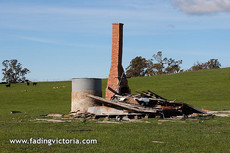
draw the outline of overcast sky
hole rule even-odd
[[[230,0],[39,0],[35,1],[27,0],[0,0],[0,62],[6,59],[18,59],[23,66],[31,70],[31,73],[26,76],[33,81],[71,80],[71,78],[84,77],[104,78],[108,77],[110,66],[112,34],[112,23],[119,22],[124,24],[123,68],[126,68],[129,64],[130,60],[137,56],[141,56],[148,59],[159,50],[163,51],[163,57],[171,57],[177,60],[183,60],[182,68],[187,69],[191,67],[196,61],[205,62],[212,58],[218,58],[223,67],[230,67]]]

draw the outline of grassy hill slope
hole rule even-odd
[[[183,102],[202,108],[214,110],[226,110],[224,109],[230,110],[230,68],[223,68],[225,69],[202,70],[203,71],[188,72],[170,75],[165,75],[150,77],[136,78],[132,78],[129,80],[129,84],[132,90],[132,93],[135,93],[135,91],[141,91],[149,89],[158,94],[170,100],[177,99],[178,102]]]

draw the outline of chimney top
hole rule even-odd
[[[112,23],[112,25],[120,25],[118,24],[123,25],[125,24],[122,23]]]

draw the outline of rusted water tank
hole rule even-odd
[[[101,79],[93,78],[73,78],[72,81],[72,99],[71,108],[71,112],[83,113],[87,112],[88,108],[89,107],[96,106],[95,101],[95,100],[86,96],[87,95],[89,94],[99,96],[101,97],[102,95],[102,81]]]

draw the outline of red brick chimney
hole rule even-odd
[[[112,26],[113,26],[112,31],[112,47],[111,66],[109,76],[107,84],[106,93],[106,99],[111,99],[111,97],[115,94],[109,90],[108,87],[112,88],[116,92],[121,94],[130,93],[130,90],[128,86],[128,82],[124,73],[124,70],[122,66],[122,56],[123,38],[123,24],[121,23],[113,23]]]

